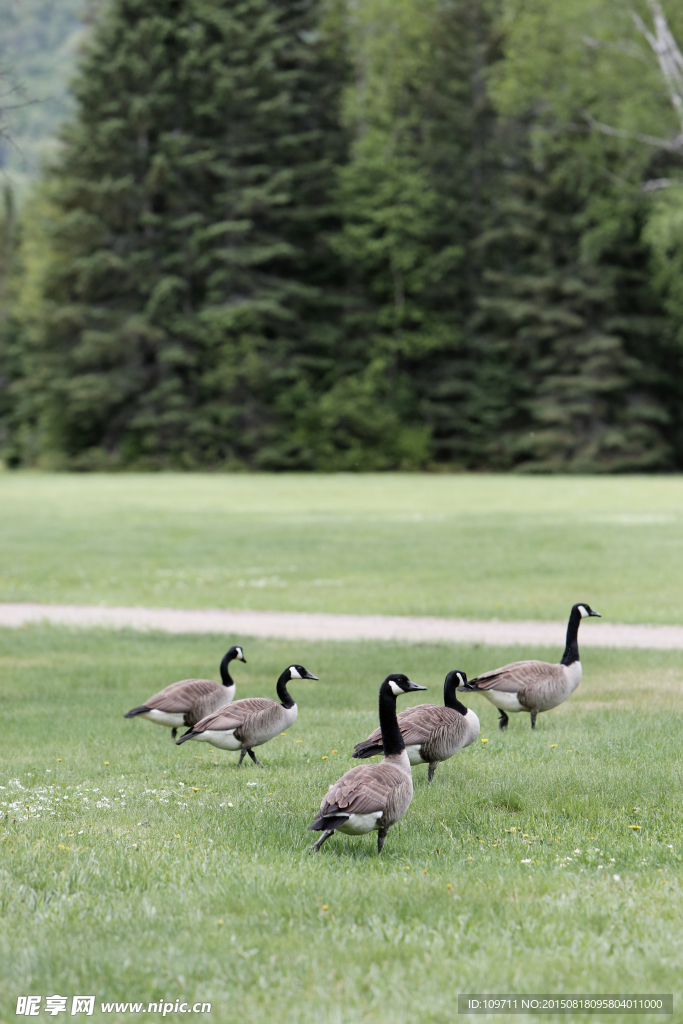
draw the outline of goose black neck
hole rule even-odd
[[[277,695],[282,705],[285,709],[289,709],[293,707],[295,703],[288,691],[287,684],[289,677],[287,670],[279,677],[277,684]]]
[[[569,619],[566,637],[566,647],[560,663],[567,666],[572,665],[579,660],[578,635],[578,630],[581,619],[581,615],[578,608],[573,608]]]
[[[234,681],[231,676],[228,669],[229,662],[234,659],[235,655],[229,652],[223,658],[220,665],[220,674],[223,685],[227,687],[234,686]]]
[[[388,756],[400,754],[406,748],[398,724],[396,710],[396,698],[389,684],[385,682],[380,688],[379,695],[379,719],[384,755]]]
[[[454,681],[447,679],[444,684],[444,706],[457,711],[462,715],[466,715],[468,711],[467,707],[459,701],[456,695],[456,685]]]

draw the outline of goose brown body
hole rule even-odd
[[[508,713],[526,711],[531,714],[531,728],[535,727],[537,713],[555,708],[569,697],[581,682],[582,672],[578,646],[578,627],[583,617],[601,617],[586,602],[572,606],[568,624],[565,650],[560,663],[556,664],[533,660],[515,662],[484,673],[466,684],[467,689],[482,693],[500,712],[499,728],[506,729],[508,724]]]
[[[356,834],[354,818],[358,817],[375,816],[374,830],[386,831],[406,814],[413,795],[413,786],[409,760],[405,752],[388,757],[380,764],[358,766],[351,769],[331,787],[321,803],[320,816],[328,821],[342,816],[344,820],[338,827],[338,831],[349,834]]]
[[[413,791],[410,763],[397,722],[396,709],[396,696],[402,693],[426,689],[401,674],[392,674],[385,679],[379,691],[379,713],[381,736],[385,757],[382,763],[352,768],[330,787],[321,804],[320,811],[308,829],[322,832],[322,836],[311,848],[311,852],[316,852],[335,831],[358,836],[373,831],[378,831],[378,852],[381,852],[387,834],[392,825],[403,817],[411,803]]]
[[[206,716],[194,726],[191,734],[181,738],[180,742],[186,738],[198,740],[204,739],[222,747],[222,737],[226,740],[225,749],[240,749],[244,746],[249,749],[266,743],[276,735],[285,730],[296,721],[298,710],[296,703],[291,709],[286,709],[278,701],[266,698],[248,698],[237,701]]]
[[[140,717],[172,728],[172,736],[175,740],[177,727],[191,727],[198,723],[201,719],[232,701],[236,690],[234,681],[227,670],[229,662],[236,659],[246,662],[241,647],[235,646],[228,651],[221,662],[220,670],[223,683],[201,678],[191,678],[178,681],[169,685],[148,699],[144,704],[132,709],[123,716],[127,718]]]
[[[287,683],[292,679],[318,679],[300,665],[292,665],[283,672],[277,682],[278,701],[268,698],[248,698],[239,700],[204,717],[177,741],[178,745],[188,740],[208,742],[217,747],[228,750],[241,750],[239,766],[247,753],[255,763],[260,763],[253,753],[253,748],[264,744],[288,728],[297,720],[298,710],[287,689]]]
[[[453,670],[447,674],[444,684],[444,706],[425,704],[406,709],[397,715],[397,720],[411,765],[429,763],[428,777],[430,782],[439,763],[450,758],[460,750],[474,742],[479,734],[479,720],[475,713],[456,699],[456,687],[465,685],[467,678],[464,672]],[[365,758],[383,754],[382,731],[378,728],[364,741],[355,746],[354,758]]]

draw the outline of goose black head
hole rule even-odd
[[[445,679],[444,686],[447,687],[453,686],[457,690],[467,690],[467,677],[466,673],[460,670],[453,670],[448,672]]]
[[[414,691],[422,691],[428,688],[412,681],[405,675],[400,674],[391,674],[386,677],[384,684],[388,685],[392,692],[395,696]]]
[[[301,665],[292,664],[283,674],[290,680],[293,679],[303,679],[318,680],[319,677],[317,677],[309,672]]]
[[[581,602],[574,605],[571,612],[577,611],[581,618],[588,617],[601,617],[600,613],[594,610],[585,602]]]
[[[246,659],[244,655],[242,647],[238,645],[235,645],[230,648],[226,655],[227,660],[238,660],[242,662],[246,663]]]

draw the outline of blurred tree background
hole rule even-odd
[[[659,471],[683,469],[683,8],[671,0],[563,0],[150,0],[21,0],[0,0],[3,44],[10,37],[26,93],[35,98],[52,89],[53,102],[33,105],[15,124],[16,148],[4,142],[5,189],[0,221],[0,446],[6,465],[74,468],[239,468],[324,470],[454,468],[581,472]],[[65,67],[76,74],[67,93]]]

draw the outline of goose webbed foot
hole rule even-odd
[[[309,848],[309,853],[313,853],[318,851],[326,840],[334,833],[334,829],[327,829],[323,831],[323,832],[319,840],[315,843]]]
[[[437,769],[439,762],[437,761],[429,764],[428,773],[428,782],[431,782]]]
[[[531,716],[531,728],[535,730],[536,724],[537,712],[532,712],[530,718]]]
[[[256,765],[263,766],[262,764],[251,749],[247,749],[246,751],[251,759]]]
[[[386,837],[388,833],[388,829],[384,830],[378,831],[378,855],[381,854],[382,849],[385,842]]]
[[[508,726],[509,722],[509,717],[504,711],[499,709],[499,730],[506,730]]]
[[[171,733],[172,740],[175,741],[175,740],[177,736],[177,727],[173,727]]]

